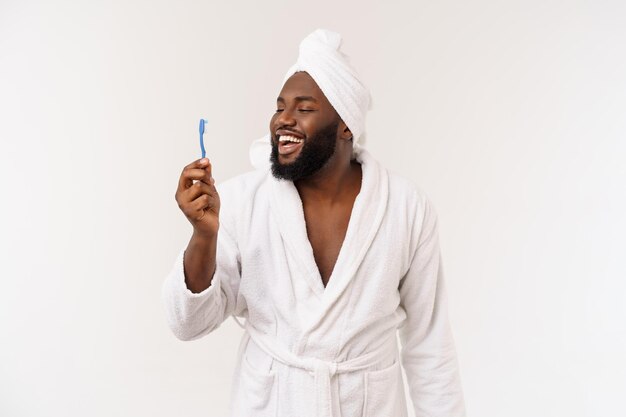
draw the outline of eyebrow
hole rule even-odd
[[[317,103],[318,101],[317,99],[311,96],[298,96],[293,99],[298,102],[305,101],[311,101]],[[285,102],[284,98],[279,96],[277,99],[277,102]]]

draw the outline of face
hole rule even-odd
[[[283,87],[277,100],[277,109],[270,122],[270,129],[272,141],[272,151],[271,156],[272,172],[275,177],[294,181],[308,177],[314,174],[327,164],[335,152],[338,133],[341,121],[338,115],[310,75],[304,72],[298,72],[289,78]]]

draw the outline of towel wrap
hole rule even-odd
[[[312,32],[300,42],[299,53],[296,63],[289,68],[284,76],[281,88],[294,73],[302,71],[307,73],[311,76],[337,113],[353,134],[353,148],[352,159],[355,159],[365,144],[366,115],[372,108],[371,94],[350,62],[349,57],[341,50],[342,38],[339,33],[329,30],[320,28]],[[249,154],[251,164],[257,169],[264,169],[270,167],[271,135],[267,133],[262,137],[256,140],[250,145]]]

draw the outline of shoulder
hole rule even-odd
[[[412,180],[395,172],[383,164],[367,151],[363,149],[358,153],[357,157],[361,162],[370,163],[377,166],[380,171],[387,177],[388,191],[388,212],[394,216],[401,216],[410,219],[414,223],[419,221],[419,219],[434,213],[429,195],[422,187]]]
[[[394,201],[397,206],[401,207],[402,212],[406,217],[410,243],[410,253],[415,253],[415,250],[425,242],[430,241],[437,236],[438,215],[430,197],[424,189],[408,178],[393,173],[389,173],[389,193],[390,201]],[[399,217],[400,213],[396,213],[396,217]]]
[[[233,238],[240,236],[245,236],[245,229],[253,216],[253,213],[258,212],[259,207],[267,206],[266,201],[268,193],[264,192],[265,188],[271,174],[268,169],[260,169],[241,174],[216,184],[216,188],[219,195],[220,203],[220,225],[224,227]]]
[[[412,180],[406,177],[402,176],[387,169],[389,188],[389,196],[390,200],[405,207],[411,211],[418,211],[423,212],[426,208],[427,205],[431,205],[429,196],[423,188]]]
[[[262,185],[266,182],[269,172],[267,169],[260,169],[241,174],[216,184],[216,188],[220,196],[220,200],[232,200],[249,201],[250,197],[254,196]]]

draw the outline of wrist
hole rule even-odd
[[[218,235],[217,231],[214,233],[201,233],[195,230],[194,231],[191,239],[193,243],[204,246],[209,245],[215,244],[217,240],[217,235]]]

